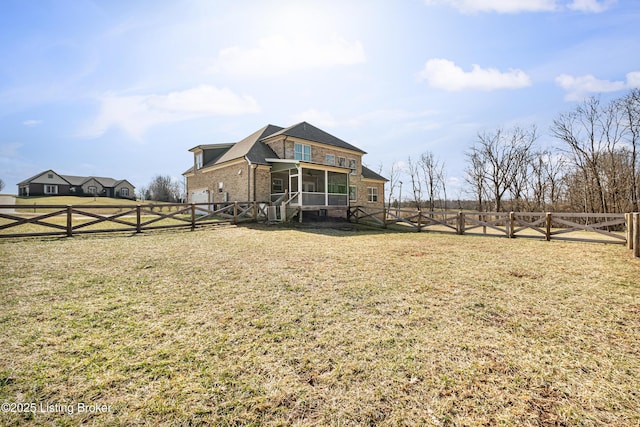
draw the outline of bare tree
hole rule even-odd
[[[388,180],[389,178],[388,188],[389,194],[387,199],[388,201],[388,208],[390,209],[393,202],[393,197],[398,186],[400,182],[400,178],[401,168],[399,162],[394,161],[391,165],[387,172]],[[400,202],[398,199],[398,205]]]
[[[181,192],[181,187],[180,183],[174,180],[168,175],[165,176],[157,175],[152,180],[147,189],[147,199],[151,200],[169,202],[177,202],[180,200]]]
[[[630,153],[630,164],[629,179],[631,202],[631,209],[636,212],[640,211],[640,199],[639,164],[638,151],[640,148],[640,89],[634,89],[626,96],[618,101],[618,108],[622,111],[624,131],[624,140],[628,145]]]
[[[585,212],[616,212],[637,208],[638,200],[637,148],[639,125],[637,111],[637,102],[633,99],[639,95],[631,92],[628,97],[603,105],[598,98],[590,98],[577,106],[574,111],[562,114],[554,121],[551,129],[554,135],[566,145],[563,149],[571,163],[572,171],[567,177],[566,183],[571,186],[568,192],[574,205],[580,198],[582,207]]]
[[[491,196],[496,211],[501,211],[503,199],[508,192],[516,199],[521,198],[523,189],[520,182],[527,180],[528,176],[527,170],[529,166],[531,149],[537,137],[536,127],[532,126],[529,131],[518,127],[508,131],[499,129],[492,133],[488,132],[479,133],[477,143],[472,146],[470,152],[466,154],[472,164],[468,172],[472,174],[471,178],[478,190],[478,180],[483,180],[482,189],[487,191]]]
[[[477,211],[484,211],[483,202],[486,191],[485,178],[484,180],[485,170],[485,160],[479,151],[473,149],[465,154],[468,160],[468,165],[465,171],[465,179],[471,187],[471,191],[477,200]]]
[[[443,167],[442,162],[437,159],[432,152],[426,150],[420,157],[418,164],[422,171],[422,175],[424,179],[424,182],[429,199],[429,211],[434,211],[435,205],[435,198],[439,195],[440,183],[440,177],[442,174],[442,169]]]
[[[414,162],[409,156],[407,165],[412,187],[414,202],[416,209],[420,210],[422,206],[422,180],[420,176],[420,167],[419,162]]]
[[[0,179],[0,191],[2,191],[3,190],[5,185],[2,179]]]
[[[439,169],[437,172],[437,177],[442,187],[443,195],[443,204],[442,208],[447,211],[447,195],[446,182],[447,178],[445,169],[445,165],[444,161],[442,161]]]

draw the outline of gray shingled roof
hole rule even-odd
[[[284,135],[304,139],[354,151],[366,154],[364,151],[306,122],[302,122],[288,128],[284,128],[270,124],[258,130],[235,144],[215,144],[203,145],[192,148],[190,152],[198,148],[205,149],[220,149],[221,153],[202,166],[206,167],[245,157],[253,163],[266,165],[271,164],[264,159],[278,157],[274,151],[266,144],[263,141],[275,136]],[[371,171],[373,179],[385,179]],[[192,166],[182,174],[190,173],[194,170]]]
[[[365,178],[370,179],[381,180],[385,182],[389,180],[385,178],[370,169],[363,165],[362,166],[362,177]]]
[[[51,169],[40,173],[28,179],[17,184],[20,185],[24,185],[28,184],[32,181],[46,173],[50,172],[55,174],[73,186],[80,186],[92,179],[94,179],[100,183],[104,187],[114,187],[127,180],[118,180],[111,178],[107,177],[85,176],[80,176],[64,175],[58,174]]]
[[[359,152],[366,154],[366,152],[332,135],[306,122],[302,122],[269,135],[265,139],[281,135],[285,135],[334,146]]]
[[[216,161],[216,163],[222,163],[231,160],[243,157],[247,157],[252,163],[268,164],[265,160],[265,158],[270,158],[277,157],[273,150],[261,141],[264,138],[283,129],[283,128],[272,125],[267,125],[235,144]]]

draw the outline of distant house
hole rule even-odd
[[[118,180],[106,177],[82,176],[61,175],[52,170],[47,170],[17,184],[19,196],[40,196],[73,195],[81,196],[86,195],[90,195],[119,198],[135,199],[135,188],[131,183],[124,179]]]
[[[285,128],[269,124],[236,143],[200,145],[188,150],[193,153],[193,166],[182,174],[186,177],[188,198],[190,203],[218,203],[232,201],[280,202],[288,199],[287,208],[303,211],[315,211],[321,214],[346,213],[347,207],[356,205],[382,208],[384,204],[384,184],[388,180],[361,164],[364,151],[306,122]]]

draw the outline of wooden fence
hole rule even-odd
[[[146,230],[176,228],[194,228],[206,225],[235,224],[245,221],[268,220],[268,202],[228,202],[230,203],[109,205],[84,205],[80,206],[64,205],[0,205],[0,238],[38,236],[71,236],[89,233],[120,232],[131,232],[140,233]],[[545,213],[525,212],[466,212],[462,211],[428,212],[400,209],[373,209],[357,206],[348,208],[348,219],[357,222],[364,222],[386,228],[390,226],[407,230],[448,232],[460,235],[467,234],[495,235],[511,238],[519,237],[604,243],[626,244],[627,248],[632,250],[635,257],[640,257],[640,213],[614,214]]]
[[[194,229],[201,225],[235,224],[244,221],[256,221],[267,218],[267,202],[232,202],[214,204],[207,203],[199,204],[151,204],[129,205],[85,205],[79,206],[65,205],[37,205],[33,206],[21,205],[0,205],[0,238],[38,236],[53,236],[60,235],[69,237],[79,234],[113,232],[132,232],[139,233],[146,230],[177,228],[187,228]],[[113,212],[115,209],[118,213],[100,213],[100,211]]]
[[[396,229],[414,230],[418,232],[429,231],[447,232],[460,235],[467,234],[476,234],[502,236],[509,238],[523,237],[530,238],[543,238],[548,241],[555,240],[626,244],[628,248],[633,250],[634,256],[640,257],[640,213],[618,214],[545,213],[527,212],[468,212],[460,211],[428,212],[400,209],[374,209],[361,207],[351,207],[348,212],[349,219],[358,222],[362,222],[387,228],[394,225]]]

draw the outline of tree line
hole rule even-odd
[[[182,184],[168,175],[155,175],[147,187],[141,187],[138,191],[138,198],[142,200],[148,200],[175,203],[179,203],[184,202],[185,197]]]
[[[389,207],[407,203],[418,209],[449,208],[469,208],[469,199],[474,200],[472,208],[482,211],[564,211],[592,213],[606,213],[639,211],[640,197],[640,89],[633,89],[628,94],[606,103],[595,97],[588,98],[571,111],[559,114],[551,123],[550,134],[559,142],[556,148],[543,147],[540,142],[540,133],[536,126],[504,128],[479,132],[474,142],[465,153],[465,192],[467,201],[463,204],[460,193],[455,207],[447,199],[447,190],[445,164],[430,151],[426,151],[416,159],[409,157],[405,163],[394,162],[386,172]],[[400,195],[404,183],[405,193]],[[401,182],[403,174],[407,182]]]

